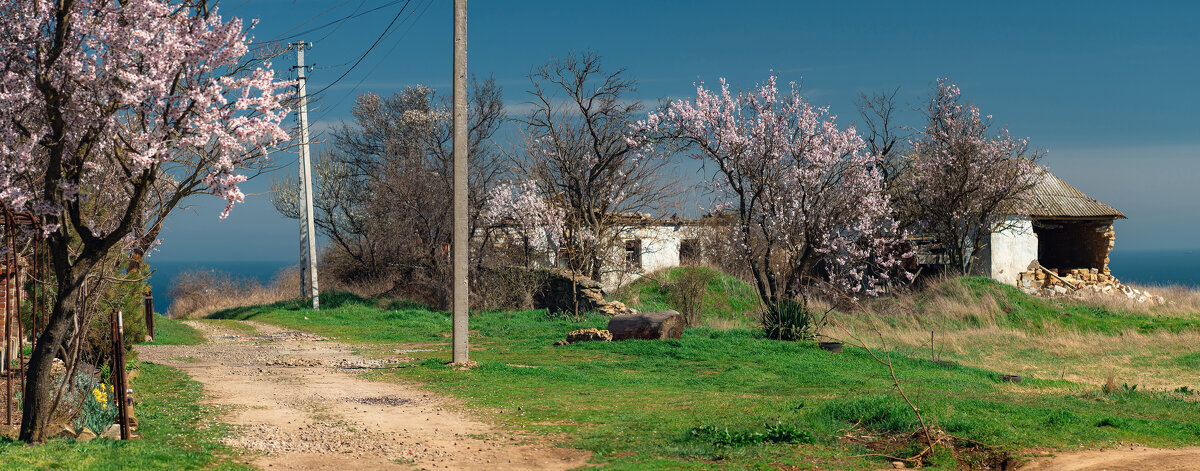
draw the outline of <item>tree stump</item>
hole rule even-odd
[[[612,335],[612,340],[639,339],[657,340],[670,339],[680,339],[684,325],[683,318],[681,314],[673,310],[666,311],[614,316],[609,321],[608,330]]]

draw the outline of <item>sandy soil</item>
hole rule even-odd
[[[233,407],[223,421],[240,426],[238,433],[226,440],[227,444],[259,452],[251,463],[265,469],[452,469],[456,470],[569,469],[586,465],[586,453],[552,446],[544,437],[524,436],[489,425],[450,407],[451,401],[410,385],[367,381],[356,375],[365,369],[405,360],[402,356],[392,360],[372,360],[353,355],[349,347],[306,333],[250,322],[259,332],[250,336],[202,322],[188,323],[206,334],[210,342],[196,346],[137,346],[140,359],[180,368],[202,384],[210,402]]]
[[[1127,471],[1144,470],[1169,471],[1200,470],[1200,447],[1195,447],[1176,449],[1159,449],[1134,446],[1126,446],[1114,449],[1059,453],[1052,457],[1036,459],[1020,469],[1022,471],[1079,471],[1088,470]]]

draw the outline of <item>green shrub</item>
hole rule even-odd
[[[767,308],[762,321],[764,331],[768,338],[779,340],[814,340],[819,330],[817,319],[803,304],[792,300],[782,300]]]
[[[114,423],[119,411],[116,401],[115,386],[101,382],[97,383],[85,376],[88,381],[80,381],[77,375],[76,387],[83,393],[83,401],[79,414],[74,423],[77,432],[85,427],[98,434],[102,433],[108,426]]]

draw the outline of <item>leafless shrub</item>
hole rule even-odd
[[[226,272],[202,269],[185,271],[173,278],[168,292],[172,299],[167,315],[174,318],[190,318],[203,317],[224,309],[273,303],[295,297],[299,292],[299,268],[282,271],[268,286],[256,280],[236,277]]]
[[[418,85],[386,98],[370,93],[360,96],[353,108],[354,121],[333,131],[333,144],[314,162],[316,188],[314,224],[332,242],[322,257],[328,271],[339,282],[358,287],[388,287],[387,295],[408,297],[435,306],[449,306],[451,270],[449,253],[452,235],[452,124],[449,101],[428,87]],[[469,96],[468,155],[470,174],[469,220],[475,245],[476,256],[488,248],[480,216],[490,185],[500,168],[492,137],[505,117],[500,87],[491,80],[473,81]],[[271,183],[276,209],[287,218],[299,217],[297,183],[289,176]]]
[[[705,307],[705,295],[708,291],[708,285],[714,275],[710,271],[699,269],[683,269],[675,271],[675,278],[665,283],[666,287],[673,304],[683,317],[686,326],[697,326],[702,318],[703,311]]]

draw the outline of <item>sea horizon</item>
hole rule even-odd
[[[1200,287],[1200,248],[1192,249],[1149,249],[1115,250],[1111,253],[1109,266],[1112,274],[1122,282],[1146,286],[1167,285],[1181,285],[1195,289]],[[193,270],[209,270],[227,273],[236,278],[253,280],[266,285],[282,270],[298,263],[294,260],[147,260],[155,271],[149,280],[154,293],[156,312],[166,312],[172,300],[169,294],[170,285],[174,278],[184,271]]]

